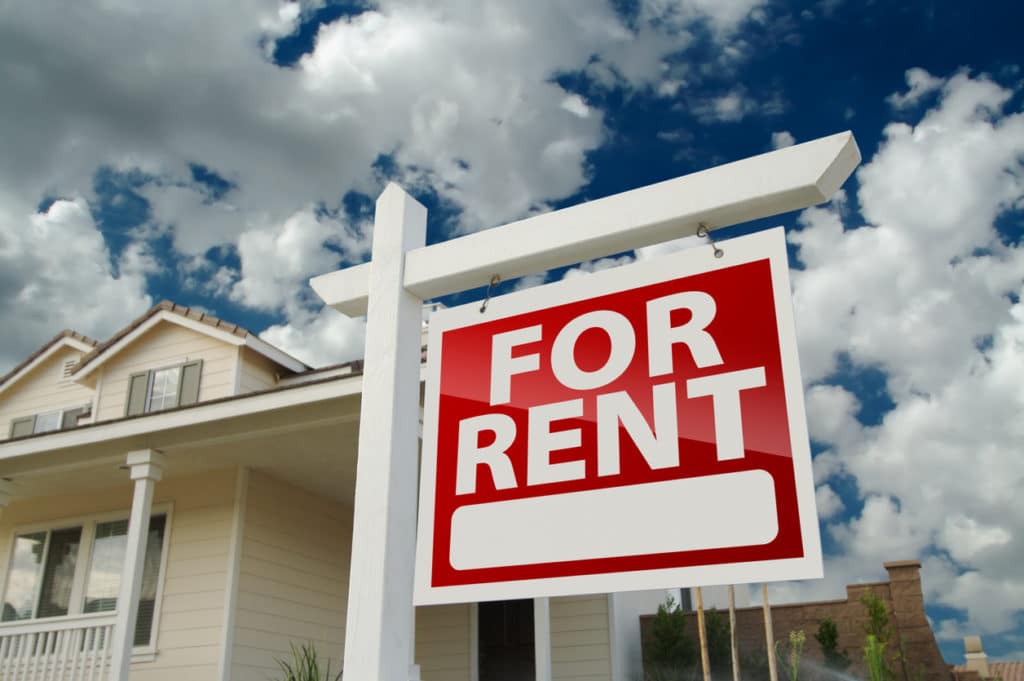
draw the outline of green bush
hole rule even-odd
[[[845,671],[852,663],[846,650],[838,651],[838,629],[836,623],[831,618],[827,617],[820,622],[815,638],[821,647],[826,668],[838,671]]]
[[[291,653],[291,660],[275,660],[280,668],[283,676],[279,677],[279,681],[339,681],[342,677],[342,672],[338,671],[333,677],[331,673],[331,666],[329,658],[325,667],[319,658],[315,646],[311,642],[302,644],[298,649],[294,644],[290,645]]]
[[[660,605],[653,621],[649,648],[645,657],[645,675],[651,681],[672,681],[691,678],[695,660],[695,651],[693,643],[686,634],[685,628],[686,614],[671,596],[664,603]]]

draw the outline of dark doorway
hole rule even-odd
[[[479,681],[535,681],[534,619],[533,600],[527,600],[488,602],[478,604],[479,648]]]

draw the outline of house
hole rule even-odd
[[[965,664],[952,666],[952,671],[955,681],[983,681],[987,680],[1012,681],[1024,681],[1024,661],[1012,661],[990,662],[983,648],[980,636],[974,635],[964,637],[965,651]]]
[[[0,582],[4,599],[0,623],[0,678],[176,680],[273,679],[292,645],[310,642],[339,669],[344,642],[361,380],[360,362],[314,370],[244,329],[194,309],[163,302],[102,343],[68,330],[59,334],[0,379]],[[625,681],[640,675],[639,613],[654,610],[664,591],[417,608],[414,657],[424,681],[492,681],[517,668],[532,680],[535,661],[549,658],[552,680]]]

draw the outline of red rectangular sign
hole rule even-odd
[[[792,319],[784,233],[775,229],[721,243],[723,258],[705,246],[496,298],[482,314],[478,304],[437,311],[430,320],[417,557],[416,604],[468,601],[821,577],[821,555],[806,425]]]

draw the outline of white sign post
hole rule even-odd
[[[496,275],[506,280],[697,233],[700,224],[713,229],[803,208],[829,200],[861,160],[852,134],[845,132],[576,206],[429,246],[424,246],[425,210],[395,185],[389,185],[378,201],[371,262],[313,278],[310,283],[326,304],[348,315],[368,314],[353,533],[353,550],[346,621],[345,676],[354,681],[406,681],[416,674],[410,666],[414,625],[413,568],[415,553],[417,428],[420,342],[419,307],[423,300],[485,285]]]

